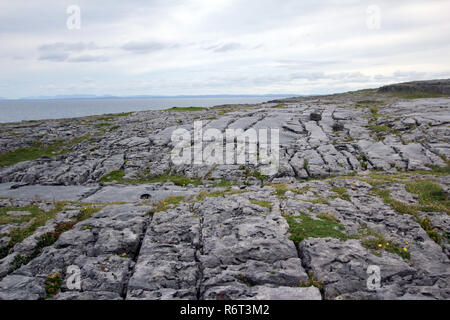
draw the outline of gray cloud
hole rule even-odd
[[[107,57],[103,56],[84,55],[80,55],[82,56],[72,57],[66,61],[68,62],[72,62],[76,63],[81,62],[105,62],[109,60]]]
[[[159,51],[166,49],[175,48],[179,46],[178,44],[172,44],[164,43],[153,41],[148,41],[140,42],[132,41],[134,42],[129,42],[125,44],[121,47],[123,50],[129,51],[134,53],[143,54]]]
[[[343,60],[280,60],[275,62],[279,65],[276,67],[282,68],[286,68],[290,69],[295,68],[314,68],[322,66],[336,65],[348,63],[347,61]]]
[[[38,47],[38,50],[42,51],[63,52],[71,52],[76,51],[76,52],[88,50],[94,50],[100,48],[93,42],[86,43],[82,42],[72,43],[54,42],[56,43],[46,44],[44,44]]]
[[[447,13],[450,9],[450,2],[434,0],[378,0],[373,3],[381,8],[381,27],[370,31],[366,24],[368,2],[353,0],[301,0],[257,0],[233,1],[164,0],[95,1],[81,0],[74,2],[81,7],[81,30],[68,30],[66,26],[68,2],[49,0],[33,1],[15,0],[0,3],[0,36],[3,44],[0,48],[0,96],[44,95],[84,88],[86,83],[76,86],[84,78],[95,79],[97,93],[144,94],[152,93],[159,94],[201,94],[205,92],[236,93],[331,92],[337,90],[352,90],[392,82],[450,76],[450,26]],[[102,68],[86,68],[90,64],[101,63]],[[136,86],[130,83],[142,83],[146,85]],[[43,86],[51,82],[53,86]]]
[[[224,44],[212,46],[206,49],[216,52],[227,52],[237,50],[242,48],[243,47],[241,44],[237,43],[228,43]]]
[[[97,55],[89,54],[84,54],[72,57],[72,53],[78,54],[82,52],[91,51],[99,49],[99,46],[92,42],[78,42],[72,43],[58,42],[53,43],[45,44],[39,46],[38,50],[43,53],[39,58],[39,60],[44,60],[56,62],[71,62],[75,63],[80,62],[104,62],[108,60],[106,57]]]
[[[44,60],[56,62],[62,62],[67,60],[69,56],[67,53],[49,53],[51,54],[44,55],[39,57],[39,60]]]

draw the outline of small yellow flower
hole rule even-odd
[[[86,206],[84,209],[85,210],[87,210]]]
[[[379,244],[378,247],[382,247],[382,244]]]
[[[407,248],[404,248],[405,253],[407,250]]]
[[[389,242],[387,242],[386,244],[388,247],[389,243]]]
[[[406,240],[405,244],[408,245],[409,244]]]

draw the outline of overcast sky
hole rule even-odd
[[[134,0],[121,1],[101,0],[57,0],[49,1],[0,0],[0,97],[13,98],[29,96],[68,94],[127,95],[148,94],[165,95],[188,94],[251,94],[288,93],[305,94],[338,92],[378,86],[383,84],[417,79],[450,78],[450,1],[416,0],[359,1],[347,0]],[[70,4],[80,7],[81,19],[80,29],[68,29],[67,20],[76,16],[66,13]]]

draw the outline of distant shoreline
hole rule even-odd
[[[228,95],[146,95],[124,96],[114,96],[106,95],[102,96],[90,95],[67,95],[27,97],[15,98],[6,98],[0,97],[0,101],[15,101],[42,100],[75,100],[92,99],[96,100],[109,99],[187,99],[218,98],[251,98],[264,97],[271,98],[294,97],[300,97],[308,95],[292,94],[264,94],[260,95],[254,94],[232,94]]]
[[[24,121],[73,118],[118,113],[159,110],[163,110],[175,107],[212,107],[230,104],[232,105],[247,104],[257,104],[266,102],[276,99],[294,97],[291,95],[263,96],[222,96],[218,97],[212,96],[192,97],[184,98],[180,96],[169,98],[159,98],[155,97],[151,98],[98,98],[94,99],[90,98],[66,99],[39,99],[33,100],[29,99],[19,100],[0,100],[0,123],[12,123]]]

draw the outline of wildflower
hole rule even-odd
[[[378,247],[382,247],[382,244],[378,244]]]
[[[409,244],[406,240],[405,244],[408,245]]]
[[[389,242],[387,242],[386,244],[388,247],[389,243]]]
[[[403,248],[406,253],[407,249],[408,248]]]

